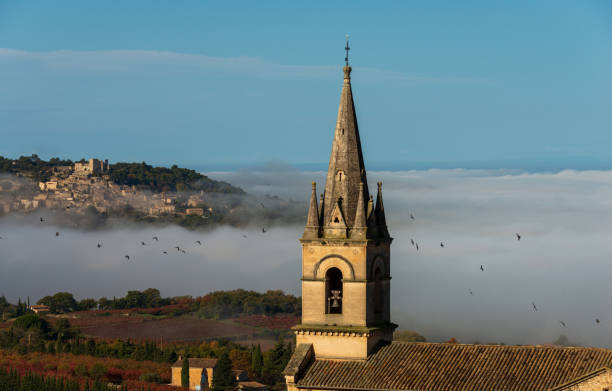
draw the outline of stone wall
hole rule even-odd
[[[189,368],[189,388],[195,390],[196,386],[200,386],[203,370],[207,372],[208,387],[212,388],[213,368],[207,368],[203,369],[201,368]],[[181,386],[181,367],[172,367],[172,380],[171,385],[179,387]]]
[[[552,389],[555,391],[612,391],[612,371],[609,369],[604,369],[598,373],[588,376],[564,386]]]

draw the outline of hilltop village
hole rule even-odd
[[[249,198],[244,191],[225,182],[215,181],[193,171],[176,167],[168,168],[152,167],[142,163],[119,163],[111,166],[107,160],[91,159],[73,163],[69,161],[43,161],[30,157],[14,160],[3,159],[0,172],[9,173],[0,176],[0,215],[12,213],[30,213],[43,209],[62,213],[73,217],[125,217],[144,222],[172,222],[189,227],[221,223],[238,225],[253,214],[252,209],[260,203]],[[270,196],[268,202],[283,203],[276,197]],[[32,168],[30,160],[36,162]]]
[[[58,166],[53,168],[53,175],[48,181],[41,181],[37,183],[38,190],[28,191],[27,186],[16,180],[4,179],[0,184],[0,191],[11,193],[14,189],[12,196],[0,198],[0,209],[5,213],[16,211],[31,211],[39,208],[62,209],[77,214],[85,214],[87,210],[92,208],[100,214],[120,214],[120,211],[130,208],[150,216],[157,216],[177,213],[176,202],[176,196],[168,196],[163,193],[154,193],[148,194],[132,186],[115,184],[109,177],[109,162],[96,159],[89,159],[88,163],[76,163],[72,166]],[[205,203],[202,196],[191,196],[189,202],[194,208],[187,208],[185,213],[204,215],[204,207],[195,207]],[[208,212],[212,212],[212,208],[208,208]]]

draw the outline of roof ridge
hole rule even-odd
[[[392,342],[392,344],[433,345],[466,346],[489,347],[519,348],[540,348],[563,349],[600,350],[598,351],[612,351],[612,348],[599,347],[589,346],[568,346],[552,345],[542,344],[534,345],[530,344],[520,345],[493,344],[487,343],[480,344],[472,343],[466,343],[434,342],[423,342],[417,341],[413,342],[409,341],[401,341],[397,340]]]

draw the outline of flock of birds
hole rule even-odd
[[[174,246],[178,253],[186,254],[186,250],[178,246]],[[194,245],[202,246],[203,244],[201,240],[195,240]],[[129,262],[133,257],[128,254],[125,254],[124,257]],[[44,217],[40,217],[39,220],[42,224],[43,223],[48,221]],[[268,232],[266,228],[262,226],[261,231],[263,235]],[[159,238],[156,236],[154,236],[150,239],[156,242],[159,242]],[[162,250],[160,254],[168,255],[168,250]],[[99,249],[103,247],[102,243],[98,242],[96,246]],[[144,241],[140,241],[141,246],[145,246],[148,244]],[[60,232],[56,231],[54,236],[59,237],[60,236]],[[248,236],[246,234],[242,234],[243,239],[248,239]],[[262,203],[261,205],[263,208],[264,206]],[[0,239],[2,239],[1,235]]]
[[[410,240],[411,245],[415,247],[416,251],[420,250],[419,244],[412,237]],[[519,233],[515,233],[516,240],[519,241],[522,239],[522,235]],[[532,300],[532,308],[534,312],[538,312],[538,308]],[[559,325],[564,328],[567,327],[566,322],[559,320]],[[481,264],[479,267],[480,271],[483,272],[485,271],[484,265]],[[595,324],[600,324],[601,322],[599,318],[594,318]],[[471,288],[468,288],[468,291],[471,296],[475,295]],[[440,245],[441,248],[445,248],[445,244],[441,240]],[[410,213],[410,219],[415,220],[414,214]]]
[[[412,246],[415,247],[416,251],[420,251],[419,243],[412,238],[410,240]],[[179,254],[186,254],[186,250],[177,245],[173,247]],[[565,321],[559,320],[559,325],[564,328],[568,326]],[[203,245],[202,240],[196,240],[193,245],[201,246]],[[516,240],[519,241],[523,238],[520,233],[515,233]],[[538,308],[532,300],[532,308],[534,312],[538,312]],[[129,254],[125,254],[124,257],[129,262],[132,258]],[[158,236],[154,236],[150,239],[158,243],[159,241]],[[485,267],[481,264],[479,268],[481,272],[485,272]],[[44,217],[40,217],[40,222],[43,223],[48,221]],[[170,253],[166,250],[162,250],[160,254],[166,255]],[[594,319],[595,324],[600,324],[601,322],[599,318]],[[267,231],[265,227],[261,227],[262,234],[265,234]],[[98,242],[96,246],[99,249],[103,247],[102,243]],[[471,288],[468,288],[469,295],[473,296],[474,294]],[[445,244],[441,241],[439,245],[441,248],[445,248]],[[414,214],[410,212],[410,219],[415,220]],[[54,236],[59,237],[60,236],[60,232],[56,231]],[[242,234],[243,239],[248,239],[247,234]],[[146,246],[147,242],[141,241],[141,246]],[[3,239],[0,235],[0,240]],[[264,207],[263,203],[261,207]]]

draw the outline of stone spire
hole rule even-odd
[[[377,229],[379,236],[384,237],[389,237],[389,233],[387,227],[383,201],[382,194],[382,182],[379,181],[377,184],[378,186],[378,190],[375,208],[374,213],[375,221]]]
[[[303,236],[304,239],[313,239],[319,237],[320,223],[319,216],[319,212],[317,204],[316,182],[312,182],[312,190],[307,220]]]
[[[354,223],[353,231],[351,235],[351,239],[365,239],[367,234],[366,208],[364,197],[364,184],[360,182],[359,186],[359,190],[358,199],[355,218]]]
[[[323,216],[323,229],[325,233],[332,223],[332,215],[335,205],[339,205],[342,214],[346,219],[345,223],[349,231],[355,226],[355,220],[359,195],[361,191],[367,197],[368,193],[366,173],[363,158],[350,80],[351,68],[348,64],[343,68],[344,74],[344,81],[340,101],[334,137],[326,181]],[[360,183],[363,183],[363,190],[360,191]]]

